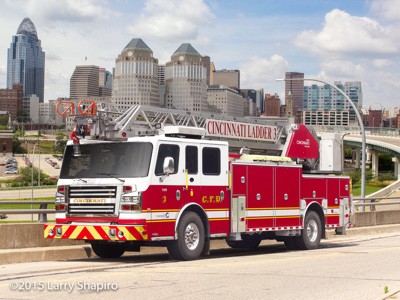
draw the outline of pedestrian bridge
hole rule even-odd
[[[394,174],[397,175],[398,180],[400,180],[400,137],[398,129],[388,131],[384,130],[382,131],[378,128],[374,130],[369,130],[367,127],[366,132],[366,139],[367,161],[372,161],[372,169],[375,175],[378,176],[378,171],[379,153],[390,153],[393,157],[394,167],[395,171]],[[349,147],[354,149],[353,156],[356,166],[356,168],[360,168],[362,143],[362,140],[359,127],[349,131],[349,128],[336,128],[332,130],[331,128],[324,126],[314,126],[319,135],[324,132],[337,132],[342,135],[344,143],[344,147]]]

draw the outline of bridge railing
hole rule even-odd
[[[313,126],[317,132],[330,132],[347,133],[351,133],[357,135],[361,135],[359,126],[331,126],[317,125],[313,125]],[[385,128],[375,127],[365,127],[365,131],[366,135],[372,135],[396,137],[400,137],[400,129],[398,128],[389,128],[383,127]]]
[[[31,201],[18,200],[14,201],[0,201],[0,208],[1,208],[2,205],[24,205],[28,204],[35,205],[40,205],[40,209],[0,209],[0,213],[3,216],[9,214],[38,214],[38,222],[47,222],[47,214],[55,213],[57,211],[54,209],[47,209],[47,205],[56,203],[54,202],[56,201]]]
[[[381,200],[386,199],[384,200],[400,199],[400,197],[397,196],[393,197],[388,196],[390,197],[384,196],[386,197],[378,197],[362,198],[356,197],[358,198],[353,198],[353,202],[358,201],[363,201],[361,202],[354,203],[354,206],[357,207],[366,206],[370,206],[370,210],[373,211],[377,210],[376,209],[375,206],[378,205],[393,205],[400,204],[400,201],[380,202],[374,202],[377,200]],[[370,202],[365,202],[368,201]]]

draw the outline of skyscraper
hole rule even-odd
[[[99,68],[99,96],[102,97],[107,96],[111,96],[112,92],[112,74],[104,68]]]
[[[75,99],[85,97],[91,97],[95,96],[95,97],[99,96],[99,67],[92,65],[83,65],[81,66],[76,66],[75,70],[70,80],[70,98]]]
[[[202,60],[201,58],[204,67],[206,68],[207,76],[207,85],[208,85],[212,84],[210,82],[211,63],[210,58],[209,56],[202,56]]]
[[[22,22],[19,26],[16,35],[12,37],[12,42],[8,50],[7,67],[7,88],[12,89],[14,83],[21,83],[23,86],[23,97],[30,97],[33,93],[39,97],[39,102],[44,102],[44,81],[45,59],[45,53],[42,51],[41,42],[38,38],[37,32],[35,26],[29,18],[24,18]]]
[[[296,110],[302,110],[303,108],[303,95],[304,81],[302,80],[296,80],[292,81],[288,80],[290,81],[285,81],[285,97],[287,96],[290,91],[292,94],[292,101],[293,109]],[[292,72],[286,72],[285,75],[285,79],[304,79],[304,73]]]
[[[155,106],[159,107],[160,103],[159,94],[158,71],[158,59],[154,58],[152,50],[139,38],[133,38],[122,51],[116,60],[115,74],[113,82],[112,101],[114,104],[122,109],[126,109],[133,105],[140,105]]]
[[[220,70],[214,70],[213,73],[213,85],[223,85],[229,87],[229,88],[239,90],[240,88],[240,71],[238,70],[231,70],[224,69]]]
[[[351,106],[349,102],[345,99],[343,95],[335,89],[328,85],[321,85],[313,84],[310,86],[304,86],[304,92],[303,99],[304,97],[303,108],[306,109],[326,109],[349,110]],[[354,82],[346,82],[343,84],[339,81],[335,81],[334,85],[340,89],[353,101],[356,106],[360,108],[362,105],[362,101],[363,95],[362,93],[361,82],[358,81]]]
[[[177,49],[171,57],[171,61],[166,63],[165,79],[166,89],[166,104],[167,108],[172,108],[170,107],[191,111],[212,111],[213,109],[209,104],[207,100],[207,71],[203,64],[201,55],[188,43],[184,43]]]

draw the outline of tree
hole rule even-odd
[[[26,150],[21,147],[21,142],[18,138],[18,135],[16,134],[13,135],[13,140],[12,149],[13,153],[24,153],[25,151]]]
[[[379,171],[393,172],[394,170],[394,164],[392,160],[392,155],[388,153],[382,153],[380,154],[379,155]]]
[[[36,186],[38,185],[39,172],[39,168],[35,167],[23,167],[19,169],[19,176],[17,180],[19,184],[19,186],[28,186],[32,184],[32,168],[33,168],[33,185]],[[49,175],[46,174],[42,172],[40,172],[40,177],[41,185],[49,179]]]
[[[67,136],[65,134],[61,132],[57,132],[56,137],[56,141],[55,150],[58,152],[64,153],[66,145],[67,140]]]
[[[27,122],[29,118],[28,117],[26,110],[23,108],[18,108],[17,113],[17,121],[21,123]]]
[[[351,148],[346,147],[345,149],[344,147],[344,155],[346,159],[352,159],[353,155],[353,151],[355,151]]]
[[[9,116],[7,115],[3,115],[5,116],[1,116],[0,119],[0,125],[3,126],[7,126],[9,118]]]

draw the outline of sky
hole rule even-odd
[[[0,0],[0,88],[6,88],[7,51],[19,25],[25,17],[29,17],[35,25],[46,56],[45,75],[45,101],[69,96],[69,82],[76,65],[96,65],[112,71],[117,57],[132,38],[140,38],[153,50],[153,56],[159,59],[159,63],[165,63],[182,43],[190,43],[202,55],[209,55],[217,69],[240,69],[241,88],[264,89],[265,93],[278,94],[284,103],[284,83],[275,80],[284,77],[284,73],[293,71],[305,73],[305,78],[322,80],[332,84],[336,81],[362,81],[363,107],[375,109],[400,107],[400,71],[399,65],[400,51],[400,0],[288,0],[284,1],[268,0],[68,0]]]

